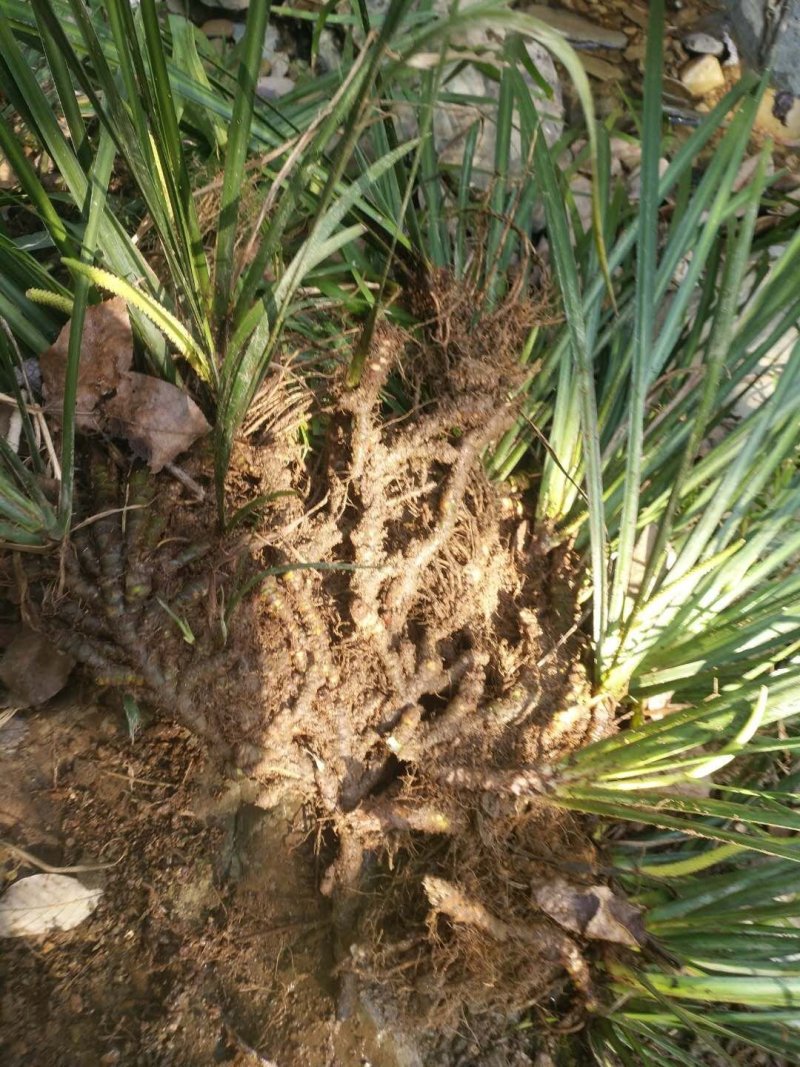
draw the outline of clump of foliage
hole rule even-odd
[[[474,961],[495,962],[501,1008],[518,1009],[537,994],[514,976],[533,942],[577,984],[599,1062],[687,1063],[687,1034],[721,1057],[732,1040],[774,1053],[796,1052],[797,938],[795,767],[798,667],[798,345],[790,353],[766,402],[731,420],[766,355],[800,316],[794,273],[800,239],[794,214],[762,236],[757,221],[769,197],[765,154],[750,186],[735,189],[762,86],[741,82],[676,149],[661,176],[661,2],[652,4],[642,122],[641,196],[636,206],[610,175],[609,130],[595,122],[584,75],[568,47],[533,19],[492,1],[438,15],[397,0],[347,64],[268,108],[253,93],[269,8],[251,5],[236,84],[201,67],[190,36],[172,19],[166,33],[153,0],[108,0],[91,15],[82,0],[0,0],[0,84],[10,106],[0,118],[0,144],[20,179],[19,204],[37,220],[42,248],[0,232],[1,371],[18,398],[25,447],[0,446],[0,534],[15,549],[43,550],[61,540],[67,601],[40,605],[45,626],[102,680],[135,691],[213,737],[266,788],[300,781],[337,832],[338,852],[329,875],[342,951],[384,920],[354,912],[368,854],[388,832],[437,842],[401,868],[417,887],[396,912],[424,926],[429,908],[447,919],[450,996],[476,999]],[[84,315],[103,290],[127,300],[146,370],[189,389],[212,421],[217,516],[205,515],[207,545],[180,558],[160,552],[156,517],[197,545],[197,517],[161,492],[158,509],[125,529],[111,516],[72,536],[78,482],[95,511],[112,511],[117,491],[101,460],[76,466],[74,404]],[[643,909],[645,930],[593,955],[594,981],[569,923],[553,924],[532,881],[530,837],[549,824],[550,864],[578,839],[592,869],[598,843],[613,860],[615,885]],[[480,58],[497,82],[495,177],[483,199],[472,189],[471,128],[460,167],[439,165],[431,133],[434,108],[456,63],[473,61],[458,32],[488,23],[507,31],[504,43]],[[584,234],[556,147],[547,148],[521,42],[525,34],[544,41],[572,72],[587,114],[596,206],[592,231]],[[72,326],[62,419],[58,504],[42,489],[45,464],[16,368],[17,357],[46,349],[67,305]],[[228,137],[213,248],[206,249],[191,180],[196,153],[212,153]],[[158,240],[158,274],[116,214],[112,177],[120,163]],[[577,705],[609,736],[534,753],[545,719]],[[528,237],[537,200],[543,202],[560,309],[543,308]],[[520,470],[533,479],[534,537],[504,514],[500,484]],[[591,618],[590,682],[548,665],[549,641],[579,660],[581,617]],[[254,160],[264,199],[241,256],[241,188]],[[223,668],[237,713],[212,721],[197,698]],[[550,572],[564,575],[568,609],[546,620],[533,601]],[[526,889],[500,906],[487,872],[515,865]],[[19,129],[55,162],[56,192],[27,163]],[[273,390],[284,418],[257,436],[247,414]],[[458,840],[490,797],[495,830],[470,849]],[[358,342],[337,349],[329,321],[361,324]],[[410,103],[419,116],[418,136],[404,143],[399,116]],[[372,957],[353,969],[364,978],[398,962]],[[265,695],[261,657],[283,680]],[[144,572],[158,585],[158,601],[140,595]],[[281,376],[288,367],[301,383],[289,400]],[[698,184],[692,167],[714,141]],[[282,346],[288,336],[302,354],[292,362]],[[316,713],[321,692],[330,700],[331,717]]]

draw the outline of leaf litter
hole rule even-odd
[[[197,439],[209,432],[210,427],[200,408],[184,390],[170,383],[132,370],[134,356],[133,335],[125,301],[118,296],[87,309],[80,356],[76,410],[76,427],[86,432],[106,433],[127,440],[135,454],[145,460],[155,474],[189,448]],[[71,325],[68,321],[53,344],[40,358],[44,391],[48,411],[59,419],[62,413],[68,349]]]
[[[201,410],[184,390],[168,382],[135,372],[128,372],[121,378],[114,396],[105,404],[105,415],[110,432],[115,435],[127,439],[134,453],[146,461],[151,471],[156,473],[169,464],[180,454],[188,450],[198,438],[208,433],[210,427]]]
[[[83,431],[101,431],[105,426],[103,407],[106,400],[114,394],[122,377],[133,364],[133,336],[125,302],[118,297],[86,309],[78,376],[76,404],[76,426]],[[52,346],[39,356],[43,387],[48,412],[60,420],[63,412],[64,393],[71,325],[70,321],[65,324]]]

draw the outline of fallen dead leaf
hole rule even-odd
[[[126,438],[135,453],[145,459],[153,472],[159,471],[211,428],[199,408],[181,389],[166,382],[130,370],[133,359],[133,338],[125,300],[118,297],[87,309],[82,340],[77,392],[76,425],[82,431],[102,431]],[[48,410],[58,416],[63,409],[65,375],[71,323],[67,323],[52,346],[40,358],[44,394]]]
[[[112,394],[119,384],[122,375],[131,367],[133,359],[133,338],[126,303],[122,298],[116,297],[98,305],[87,308],[82,340],[78,379],[76,410],[76,424],[79,429],[93,431],[105,428],[102,407],[104,399]],[[43,389],[48,411],[60,418],[62,413],[68,348],[71,326],[71,320],[62,329],[53,345],[40,356]]]
[[[564,928],[590,939],[602,940],[637,948],[646,942],[646,936],[641,912],[623,897],[615,895],[608,886],[576,887],[561,879],[554,879],[547,883],[533,888],[535,903],[544,913]]]
[[[153,472],[157,472],[210,430],[210,426],[196,403],[181,389],[165,381],[134,372],[128,372],[122,376],[114,396],[105,406],[110,432],[128,439],[134,451],[147,462]]]
[[[54,930],[66,931],[74,928],[93,912],[102,894],[102,889],[89,889],[76,878],[57,874],[38,874],[20,879],[11,886],[0,899],[0,937],[40,936]]]
[[[16,702],[23,706],[36,706],[42,704],[58,693],[66,684],[75,662],[71,657],[61,652],[43,635],[32,631],[24,631],[10,643],[0,660],[0,678]]]

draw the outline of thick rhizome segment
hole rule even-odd
[[[520,299],[479,314],[471,292],[433,275],[415,299],[421,327],[413,333],[383,319],[362,339],[351,364],[299,377],[296,368],[276,365],[259,395],[234,459],[229,486],[235,518],[221,534],[209,506],[165,475],[150,477],[94,450],[85,459],[82,495],[86,521],[63,552],[56,579],[30,572],[31,605],[40,625],[103,685],[176,718],[204,738],[222,762],[257,783],[258,803],[267,809],[294,797],[315,813],[323,865],[319,890],[331,899],[341,1011],[354,1006],[358,990],[382,984],[413,1017],[452,1024],[461,1010],[521,1011],[568,977],[581,991],[578,1005],[593,1004],[586,963],[574,940],[536,904],[537,885],[559,874],[576,883],[591,882],[596,857],[580,825],[548,803],[552,763],[604,730],[607,721],[590,699],[577,620],[577,569],[567,549],[552,549],[527,518],[525,498],[507,486],[490,484],[481,457],[518,416],[519,351],[542,309]],[[189,472],[200,485],[211,480],[202,451],[194,453]]]

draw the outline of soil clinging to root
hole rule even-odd
[[[206,744],[201,778],[174,782],[170,796],[199,791],[214,802],[183,801],[186,818],[206,820],[199,862],[209,873],[195,924],[175,935],[179,955],[200,957],[231,981],[221,1003],[207,977],[193,986],[186,960],[161,959],[151,943],[139,964],[171,976],[161,1011],[170,1039],[141,1038],[142,1062],[195,1063],[175,1042],[199,1004],[218,1003],[214,1033],[247,1033],[245,1044],[278,1063],[351,1063],[333,1039],[313,1045],[325,1011],[379,1033],[427,1032],[438,1062],[450,1062],[442,1044],[468,1019],[472,1034],[502,1034],[507,1019],[562,996],[562,1024],[577,1026],[595,1001],[582,948],[534,905],[536,887],[555,877],[586,885],[595,867],[594,849],[577,820],[547,803],[551,765],[608,728],[589,696],[576,627],[575,566],[566,549],[552,551],[526,517],[524,500],[486,480],[480,455],[514,423],[521,374],[517,356],[538,312],[519,300],[476,319],[471,294],[436,276],[413,298],[424,327],[415,337],[382,320],[367,343],[357,386],[346,384],[346,368],[308,382],[277,366],[258,398],[234,460],[229,489],[238,513],[225,536],[218,533],[211,507],[165,476],[152,477],[96,452],[87,456],[82,498],[86,518],[54,575],[28,566],[23,610],[104,688],[176,722]],[[107,879],[137,884],[147,930],[163,928],[168,879],[153,882],[140,855],[133,873],[127,849]],[[245,884],[260,881],[248,915],[247,894],[215,852],[214,834],[231,833],[231,818],[256,820],[240,870]],[[314,998],[264,996],[281,974],[283,950],[314,961]],[[73,849],[104,853],[92,820],[73,828]],[[208,459],[197,448],[188,470],[211,490]],[[252,992],[247,1000],[242,937],[262,939],[250,956]],[[325,444],[308,451],[306,441],[312,414]],[[391,1062],[416,1062],[399,1035]],[[161,811],[182,818],[163,798],[152,810],[151,834]],[[392,382],[401,382],[404,406],[386,402]],[[314,935],[286,935],[286,925],[309,923]],[[185,1012],[170,1032],[163,1013]],[[271,904],[263,888],[278,886]]]

